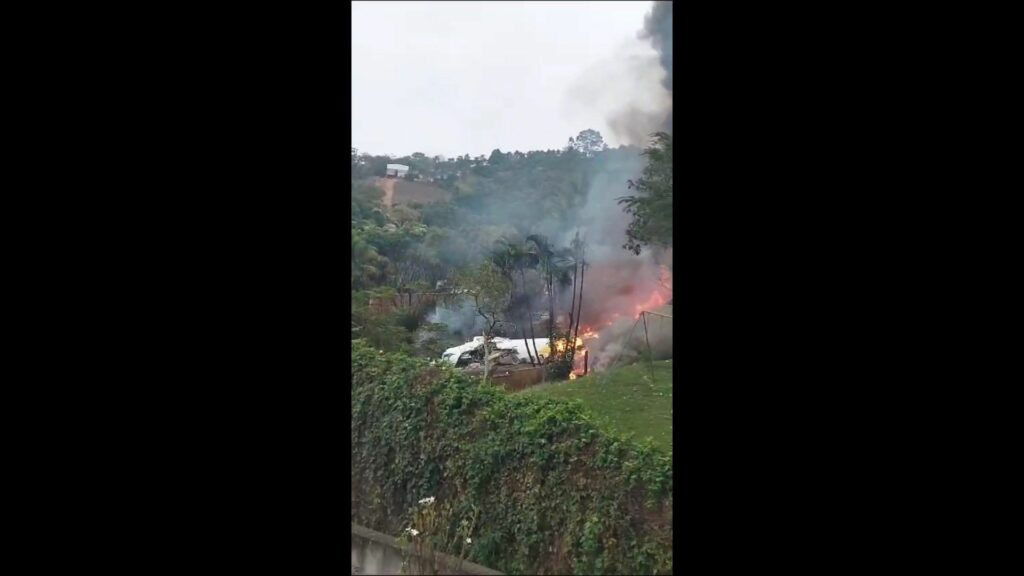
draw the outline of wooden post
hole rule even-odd
[[[647,345],[650,374],[652,385],[654,381],[653,358],[653,353],[649,343],[648,328],[646,318],[646,312],[641,312],[641,317],[643,318],[645,337],[645,341]]]
[[[587,375],[588,371],[588,362],[589,350],[584,349],[584,369],[583,376]]]

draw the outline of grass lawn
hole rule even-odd
[[[633,433],[638,440],[650,437],[656,445],[671,451],[672,443],[672,361],[661,360],[654,363],[654,381],[651,382],[649,367],[646,361],[601,373],[592,373],[585,377],[546,384],[530,388],[518,393],[543,395],[549,397],[581,400],[585,408],[597,417],[599,425],[623,434]]]

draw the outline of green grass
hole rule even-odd
[[[671,451],[672,445],[672,361],[654,361],[654,381],[651,380],[648,363],[643,362],[619,368],[603,373],[592,373],[585,377],[546,384],[523,390],[520,394],[536,394],[554,398],[577,399],[595,416],[599,426],[623,434],[635,434],[636,439],[641,440],[650,437],[657,446]]]

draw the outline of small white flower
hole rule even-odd
[[[472,544],[472,539],[468,537],[467,537],[465,541],[467,545],[468,544]]]
[[[417,536],[420,532],[417,530],[413,528],[410,527],[406,529],[406,533],[410,533],[413,536]]]
[[[419,500],[419,504],[431,504],[435,501],[435,497],[429,497]]]

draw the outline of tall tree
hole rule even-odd
[[[583,155],[587,157],[592,157],[596,154],[608,148],[601,135],[598,131],[591,129],[587,129],[580,132],[574,140],[570,138],[570,146]]]
[[[535,234],[527,237],[526,241],[531,250],[536,256],[543,279],[544,278],[549,308],[548,319],[548,327],[549,347],[554,341],[554,297],[555,293],[554,286],[555,272],[554,251],[547,239],[541,235]]]
[[[527,288],[525,271],[537,269],[540,258],[528,248],[528,244],[524,242],[511,244],[512,261],[514,262],[515,268],[519,270],[521,281],[521,293],[524,306],[525,304],[526,320],[529,330],[530,336],[533,346],[533,354],[538,357],[539,363],[539,353],[537,347],[534,327],[532,307],[531,303],[533,296]]]
[[[489,373],[489,342],[492,337],[495,326],[500,322],[508,293],[511,289],[506,276],[492,262],[486,261],[477,267],[466,270],[459,274],[456,280],[456,286],[470,296],[473,300],[476,311],[485,321],[484,326],[484,382],[486,383]]]
[[[577,232],[576,236],[573,242],[573,248],[577,256],[579,263],[579,272],[580,276],[579,285],[579,296],[577,301],[576,318],[576,323],[573,335],[572,333],[570,362],[574,359],[580,324],[582,314],[583,290],[586,263],[585,256],[585,244]]]
[[[497,240],[491,259],[509,280],[512,290],[509,298],[508,311],[511,316],[517,319],[520,331],[526,347],[531,365],[536,365],[535,356],[537,350],[534,336],[533,340],[534,349],[531,353],[526,333],[526,325],[529,324],[531,335],[533,334],[532,315],[532,310],[529,305],[530,296],[526,288],[525,269],[531,267],[531,256],[523,244],[502,237]],[[518,271],[521,281],[521,288],[518,301],[515,297],[515,276]]]
[[[494,149],[491,154],[487,161],[489,165],[496,166],[500,166],[504,164],[506,160],[506,155],[502,153],[500,149]]]
[[[626,229],[627,241],[622,247],[639,255],[643,247],[651,245],[662,246],[672,246],[673,169],[672,164],[672,136],[663,132],[655,133],[652,144],[642,152],[647,157],[648,163],[638,181],[628,181],[629,188],[636,191],[635,195],[626,196],[619,199],[619,204],[624,206],[624,211],[632,216],[632,220]]]

